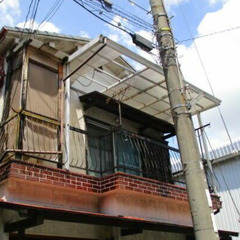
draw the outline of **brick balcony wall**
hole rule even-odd
[[[131,175],[120,172],[101,178],[86,175],[55,168],[48,167],[41,165],[33,164],[16,160],[11,160],[6,163],[0,165],[0,183],[8,178],[20,178],[29,181],[33,181],[46,184],[54,185],[86,191],[101,194],[117,189],[123,189],[131,191],[173,199],[186,202],[188,201],[186,189],[183,187],[150,179],[138,176]],[[217,209],[221,208],[221,203],[218,196],[212,194],[213,208]]]

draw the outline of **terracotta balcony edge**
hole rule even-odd
[[[13,159],[12,159],[7,162],[0,165],[0,182],[1,182],[9,178],[16,178],[29,181],[58,186],[79,190],[100,194],[102,194],[117,189],[124,189],[145,194],[163,197],[170,199],[187,202],[188,201],[186,189],[183,187],[172,184],[150,179],[144,177],[131,175],[126,173],[119,172],[100,178],[70,171],[69,170],[59,169],[38,164],[34,164]],[[221,203],[218,196],[212,194],[212,198],[214,209],[221,209]]]

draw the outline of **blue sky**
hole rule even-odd
[[[222,100],[222,104],[221,109],[229,130],[231,137],[235,139],[240,137],[240,109],[239,105],[240,99],[240,65],[239,61],[240,49],[240,28],[235,30],[216,35],[195,40],[195,46],[192,41],[184,42],[178,46],[178,55],[182,70],[186,80],[200,87],[209,93],[211,91],[195,48],[196,45],[205,68],[206,72],[214,90],[216,96]],[[189,32],[183,17],[179,3],[180,2],[191,31],[194,37],[240,26],[240,13],[239,15],[240,4],[240,0],[165,0],[170,18],[172,16],[171,23],[175,37],[179,41],[190,38]],[[142,52],[133,45],[129,36],[121,31],[108,26],[104,23],[92,16],[71,0],[64,0],[62,5],[54,16],[41,30],[54,31],[62,33],[93,38],[101,34],[103,34],[117,41],[131,49],[148,58],[147,54]],[[17,26],[23,26],[26,18],[30,0],[4,0],[0,5],[0,27],[4,25]],[[207,130],[212,143],[213,147],[221,145],[229,142],[227,135],[220,118],[216,109],[202,115],[204,124],[211,122],[211,128]],[[111,0],[114,5],[120,6],[129,12],[152,24],[151,15],[137,7],[130,4],[128,0]],[[37,13],[35,27],[40,23],[55,1],[40,0],[39,8]],[[152,39],[151,34],[138,28],[131,26],[128,22],[121,20],[129,28],[134,32],[138,32],[147,38]],[[148,10],[150,9],[149,0],[134,0],[139,5]]]
[[[105,24],[100,21],[90,14],[84,10],[74,2],[70,0],[65,0],[60,8],[51,21],[55,26],[59,28],[62,33],[77,35],[82,31],[87,31],[92,38],[98,35],[106,29]],[[190,0],[188,1],[182,1],[181,5],[188,20],[193,35],[197,35],[197,27],[205,15],[205,14],[209,12],[213,12],[219,10],[222,6],[220,1],[214,4],[209,4],[209,0]],[[189,38],[189,34],[183,20],[182,14],[179,7],[179,3],[175,4],[171,4],[168,8],[169,16],[174,16],[172,20],[172,26],[174,30],[176,37],[180,40],[184,39]],[[113,3],[118,5],[122,7],[128,11],[138,16],[140,16],[147,21],[151,23],[152,22],[151,15],[148,15],[143,11],[137,7],[130,4],[128,0],[112,0]],[[39,5],[39,9],[37,15],[36,20],[39,24],[43,18],[55,1],[51,1],[41,0]],[[19,17],[15,19],[15,23],[24,22],[30,2],[30,0],[19,0],[21,13]],[[148,0],[135,0],[137,4],[148,10],[150,9],[150,5]],[[91,27],[89,26],[91,23]]]
[[[95,37],[101,33],[108,30],[106,24],[97,19],[84,10],[74,2],[70,0],[65,0],[58,11],[50,21],[52,23],[63,33],[67,34],[78,35],[83,31],[88,33],[90,37]],[[216,11],[222,7],[221,1],[217,2],[214,4],[210,4],[208,0],[190,0],[188,1],[181,1],[181,4],[191,29],[194,36],[197,35],[197,28],[206,13]],[[186,39],[190,37],[187,29],[183,20],[184,20],[180,10],[178,1],[165,1],[168,6],[169,16],[174,16],[172,19],[172,25],[176,38],[180,40]],[[122,7],[133,14],[141,17],[150,23],[152,23],[152,19],[150,14],[148,15],[139,8],[130,4],[128,0],[112,0],[113,3]],[[38,12],[35,20],[40,23],[55,1],[40,0]],[[24,22],[27,14],[28,8],[30,4],[31,0],[19,0],[21,14],[13,20],[16,26],[19,22]],[[136,3],[148,10],[151,8],[148,0],[135,0]],[[175,2],[171,4],[167,2]],[[192,42],[188,42],[187,46]],[[14,1],[12,0],[4,0],[7,1]]]

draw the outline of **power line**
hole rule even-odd
[[[139,8],[148,14],[152,11],[149,11],[144,8],[135,2],[131,0],[126,0],[129,2],[133,5]]]
[[[25,20],[23,27],[23,28],[21,35],[21,39],[23,36],[24,30],[27,22],[28,20],[29,14],[30,14],[33,2],[33,0],[31,0],[30,4],[29,5],[27,14]]]
[[[41,22],[37,28],[37,31],[42,25],[43,27],[46,23],[47,22],[55,15],[61,6],[63,4],[64,0],[56,0],[52,7],[50,9]]]
[[[215,94],[209,77],[204,64],[197,46],[195,41],[193,41],[194,46],[196,51],[201,65],[205,76],[211,90],[213,96],[215,97]],[[224,118],[220,108],[221,107],[217,106],[218,111],[223,124],[229,140],[230,141],[233,152],[235,152],[236,151],[234,146],[229,132]],[[186,25],[190,35],[193,40],[193,36],[191,31],[187,20],[185,15],[181,4],[179,0],[178,0],[179,6],[184,19]]]
[[[32,9],[34,9],[32,13],[32,26],[30,27],[31,31],[33,31],[34,25],[34,24],[36,17],[39,5],[40,1],[41,0],[36,0],[34,6],[34,8]]]
[[[240,212],[233,197],[228,185],[225,177],[223,173],[219,164],[218,162],[219,169],[225,185],[226,185],[227,191],[231,199],[235,209],[237,212],[239,216],[239,221],[240,219]],[[213,89],[204,64],[198,49],[196,44],[194,40],[193,42],[195,48],[201,64],[206,78],[210,87],[213,96],[215,96]],[[224,119],[219,106],[217,106],[221,119],[223,123],[229,139],[231,147],[234,152],[236,151],[233,143],[228,130],[227,127],[226,123]],[[193,40],[193,36],[192,34],[187,20],[181,5],[180,1],[178,0],[178,1],[180,8],[181,11],[188,29],[190,35]],[[215,153],[213,150],[209,140],[207,136],[207,134],[205,134],[207,138],[207,140],[209,144],[211,149],[214,156],[215,159],[216,157]]]
[[[226,29],[211,33],[202,35],[195,37],[190,37],[192,38],[182,40],[177,43],[180,44],[184,42],[196,40],[195,39],[205,38],[206,37],[215,35],[231,31],[235,30],[240,29],[240,26],[235,26],[237,27],[234,27]]]
[[[127,30],[123,28],[108,21],[96,14],[92,11],[86,7],[85,6],[85,5],[82,0],[81,2],[78,0],[72,0],[84,9],[90,13],[94,16],[101,20],[102,21],[110,25],[123,31],[129,34],[129,35],[133,35],[132,34],[130,31],[132,30]]]
[[[111,15],[111,20],[114,21],[115,16],[119,16],[123,21],[121,24],[122,25],[127,25],[125,24],[124,24],[124,20],[125,18],[128,22],[128,24],[138,28],[143,29],[147,31],[153,31],[153,25],[147,22],[135,15],[134,15],[126,10],[117,5],[111,6],[111,8],[106,10],[106,8],[103,8],[103,4],[104,4],[102,0],[97,1],[85,0],[78,0],[78,3],[82,4],[92,12],[94,11],[96,12],[97,10],[102,17],[100,18],[110,18]]]
[[[121,7],[115,4],[116,5],[113,5],[117,7],[113,7],[113,10],[127,17],[130,22],[132,18],[134,21],[141,22],[141,24],[145,25],[145,28],[146,26],[149,30],[153,30],[154,28],[152,24],[145,21],[141,18],[137,17],[139,16],[134,15],[130,12],[129,12],[125,9],[124,9]]]

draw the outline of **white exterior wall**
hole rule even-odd
[[[219,182],[218,194],[220,195],[222,203],[222,208],[218,214],[216,215],[216,219],[218,227],[221,230],[240,232],[240,216],[238,212],[240,210],[240,156],[238,152],[238,154],[234,153],[229,154],[229,151],[226,149],[231,149],[227,146],[221,148],[221,151],[218,151],[218,154],[223,153],[228,154],[223,161],[219,161],[212,165],[217,178]],[[239,142],[234,144],[235,147],[239,146]],[[235,207],[231,197],[231,195],[234,200],[236,207]],[[233,239],[240,239],[240,235],[239,237],[233,237]],[[235,149],[239,151],[239,148]],[[238,211],[236,209],[237,206]]]
[[[76,133],[72,131],[70,131],[70,165],[74,165],[83,168],[87,167],[86,166],[86,150],[85,152],[86,137],[84,134]],[[70,106],[70,126],[84,130],[86,130],[86,126],[84,118],[84,112],[77,93],[75,91],[71,90],[70,101],[71,101]],[[69,167],[71,171],[79,172],[85,174],[87,174],[85,170]]]

